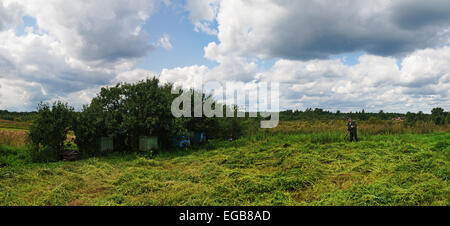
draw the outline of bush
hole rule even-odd
[[[32,145],[31,154],[33,161],[52,161],[61,159],[61,154],[64,149],[64,141],[65,141],[72,122],[73,112],[73,108],[64,103],[58,101],[53,103],[51,107],[47,104],[41,102],[38,106],[38,114],[36,119],[30,128],[30,131],[28,137]]]

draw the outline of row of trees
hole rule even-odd
[[[296,110],[289,110],[280,112],[280,120],[284,121],[301,120],[313,120],[317,119],[322,120],[340,120],[349,117],[356,120],[363,121],[371,119],[382,120],[390,120],[395,118],[399,118],[404,119],[409,124],[414,124],[418,121],[433,121],[437,125],[450,124],[450,116],[449,112],[445,112],[443,108],[438,107],[431,110],[431,114],[426,114],[421,111],[417,113],[413,113],[409,112],[405,114],[397,113],[387,113],[381,110],[377,113],[368,113],[363,110],[359,112],[355,112],[343,113],[339,111],[334,112],[328,111],[318,108],[313,109],[309,108],[304,111]]]
[[[408,112],[405,117],[405,124],[406,124],[410,126],[414,126],[417,122],[421,121],[425,122],[430,121],[437,125],[443,125],[450,124],[450,114],[449,112],[445,112],[443,108],[437,107],[439,108],[433,108],[431,112],[431,114],[424,114],[421,110],[417,113]]]
[[[449,124],[450,119],[449,112],[445,112],[444,109],[438,107],[433,109],[431,114],[427,114],[420,111],[416,113],[409,112],[405,114],[399,113],[388,113],[381,110],[377,113],[368,113],[364,110],[355,112],[344,113],[340,111],[333,112],[318,108],[313,109],[308,107],[305,111],[297,110],[289,110],[280,112],[280,120],[284,121],[303,120],[312,120],[317,119],[324,120],[335,119],[339,120],[348,117],[362,121],[370,119],[370,118],[380,120],[389,120],[400,117],[406,119],[409,124],[419,121],[432,121],[439,125],[445,124]],[[10,112],[6,110],[0,110],[0,119],[15,121],[32,121],[36,118],[38,113],[36,111],[30,112]]]
[[[33,145],[33,152],[37,161],[48,158],[57,159],[64,149],[64,144],[68,130],[73,130],[75,137],[75,142],[80,152],[86,156],[99,155],[100,137],[114,137],[114,150],[121,152],[133,152],[139,150],[139,136],[157,136],[160,146],[170,148],[174,137],[189,136],[194,132],[205,132],[209,138],[236,138],[244,134],[245,123],[256,121],[251,119],[239,118],[205,118],[185,117],[177,118],[172,115],[171,104],[176,97],[181,94],[175,95],[171,93],[173,85],[169,84],[161,85],[158,79],[154,78],[132,84],[122,83],[112,87],[102,88],[99,94],[93,99],[89,105],[84,105],[81,112],[75,112],[73,108],[64,103],[56,102],[51,106],[44,104],[38,105],[38,115],[30,131],[30,139]],[[201,93],[203,102],[208,98]]]
[[[32,121],[36,118],[37,114],[38,113],[34,111],[32,112],[11,112],[7,110],[0,110],[0,119],[8,120],[12,121],[16,121],[27,122]]]

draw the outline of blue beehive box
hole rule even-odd
[[[185,136],[178,136],[173,138],[173,144],[177,147],[181,148],[186,147],[191,145],[191,141],[190,141],[189,137]]]

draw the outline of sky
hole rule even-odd
[[[182,0],[84,0],[74,1],[52,0],[0,0],[0,108],[12,111],[34,111],[39,102],[65,101],[79,109],[84,104],[88,104],[101,87],[114,85],[120,82],[134,82],[156,75],[161,81],[182,85],[199,77],[206,81],[215,81],[232,84],[236,87],[251,86],[259,82],[280,82],[280,109],[322,108],[328,110],[377,112],[381,110],[388,112],[428,112],[435,107],[450,108],[450,0],[367,0]]]

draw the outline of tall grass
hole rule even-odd
[[[0,130],[0,145],[5,145],[15,147],[21,147],[25,146],[28,134],[28,132],[24,130]]]
[[[383,134],[387,135],[392,134],[401,134],[406,133],[423,134],[433,132],[450,132],[450,125],[438,126],[431,122],[418,121],[414,126],[408,126],[402,122],[398,121],[382,120],[370,120],[358,122],[358,133],[362,135],[372,135]],[[276,129],[263,130],[267,132],[274,133],[280,132],[283,133],[312,133],[316,134],[325,133],[338,133],[336,132],[346,133],[346,122],[338,120],[328,120],[326,121],[315,120],[311,121],[282,121]]]

